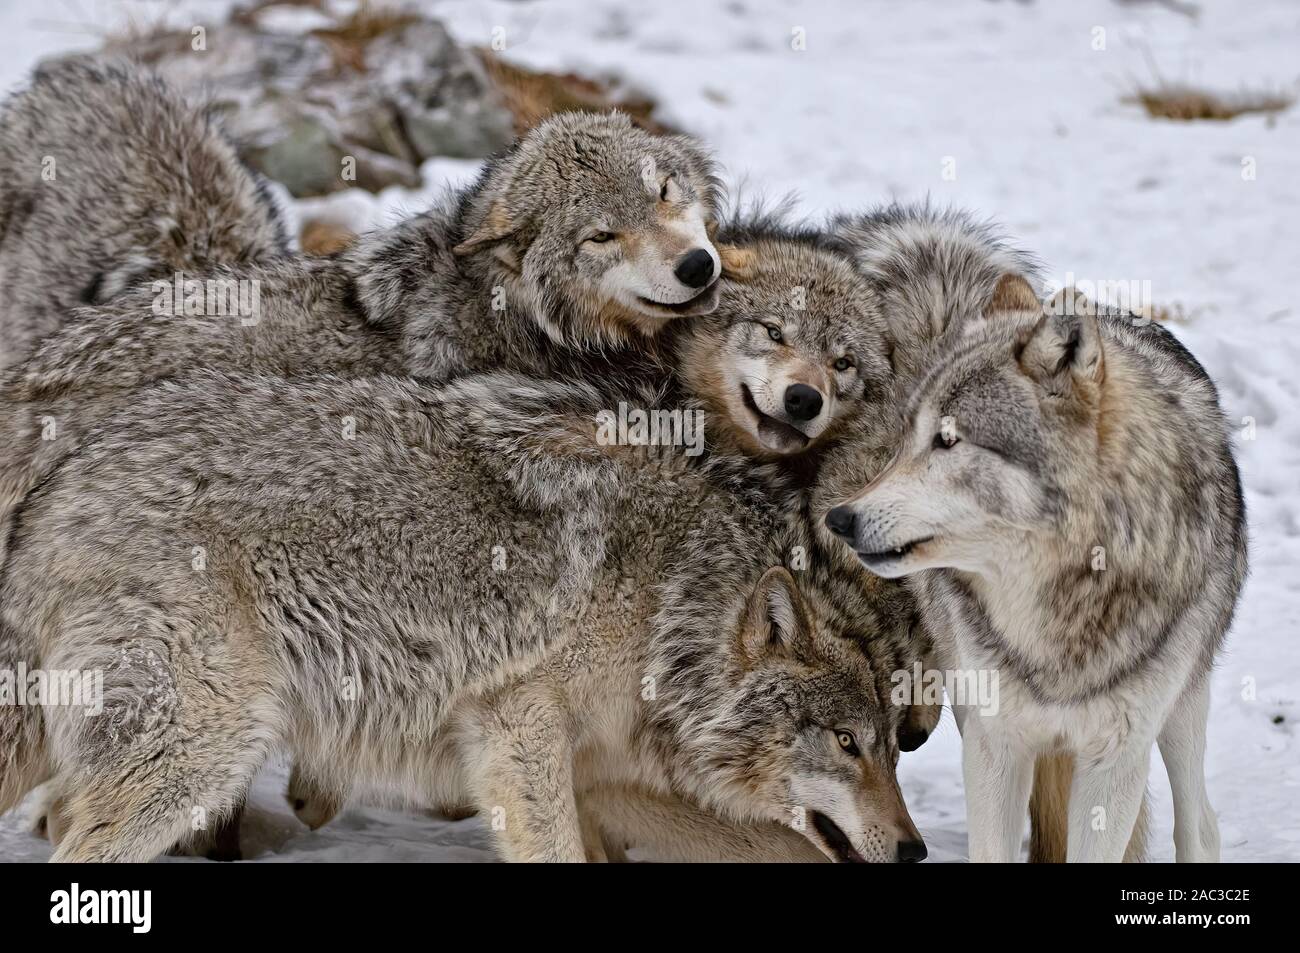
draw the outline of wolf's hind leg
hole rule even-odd
[[[273,707],[248,661],[233,659],[216,647],[218,637],[192,631],[181,635],[179,619],[163,622],[170,632],[151,638],[141,634],[159,620],[131,618],[129,626],[117,619],[109,631],[133,633],[128,642],[96,637],[101,628],[81,640],[82,649],[72,668],[103,672],[102,711],[89,718],[84,710],[47,708],[46,717],[60,769],[66,829],[53,861],[148,861],[176,843],[215,829],[232,810],[239,807],[248,785],[277,736]],[[202,653],[189,650],[196,643],[204,649]]]
[[[1030,834],[1029,863],[1065,863],[1068,835],[1068,804],[1074,769],[1073,758],[1070,754],[1049,752],[1038,756],[1035,764],[1033,786],[1030,801]]]
[[[499,848],[506,860],[529,862],[584,862],[587,858],[574,788],[572,748],[567,731],[565,714],[550,693],[526,688],[500,693],[469,718],[461,734],[467,776],[480,811],[497,838]]]
[[[77,771],[64,804],[65,831],[52,861],[60,862],[144,862],[215,827],[219,832],[232,811],[239,811],[248,785],[267,754],[251,732],[215,722],[207,727],[207,737],[193,736],[185,748],[161,739],[135,744],[112,759],[99,759]]]
[[[1176,862],[1219,862],[1220,840],[1216,816],[1209,802],[1205,784],[1204,766],[1205,738],[1209,705],[1209,678],[1204,675],[1198,682],[1179,695],[1158,736],[1158,745],[1169,777],[1173,797]]]

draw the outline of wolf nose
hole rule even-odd
[[[929,732],[921,729],[904,727],[899,729],[897,738],[900,751],[909,752],[916,750],[928,739]]]
[[[849,506],[838,506],[829,511],[825,519],[826,526],[835,534],[851,542],[855,541],[856,515]]]
[[[901,841],[898,846],[898,863],[916,863],[925,859],[929,855],[923,840]]]
[[[814,419],[821,411],[823,404],[822,396],[816,389],[806,384],[796,383],[787,388],[784,397],[784,405],[787,413],[791,418],[801,421],[808,421]]]
[[[714,273],[714,263],[713,258],[707,250],[698,247],[685,254],[679,261],[674,272],[675,276],[685,285],[692,288],[702,288],[712,280]]]

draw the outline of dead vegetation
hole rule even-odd
[[[1196,316],[1196,312],[1188,309],[1180,302],[1174,302],[1168,305],[1155,303],[1134,308],[1133,313],[1141,318],[1160,323],[1189,324]]]
[[[520,136],[549,116],[569,111],[598,112],[616,110],[626,113],[638,125],[654,133],[674,132],[653,118],[655,102],[647,96],[631,92],[616,93],[610,85],[572,73],[550,73],[531,70],[505,60],[490,49],[474,48],[494,86],[502,96],[507,108],[513,116],[516,132]]]
[[[356,10],[333,27],[316,29],[309,32],[324,41],[329,48],[337,66],[349,68],[359,72],[366,72],[366,51],[371,42],[388,33],[393,32],[420,21],[421,16],[409,10],[381,3],[377,4],[363,0]]]
[[[1225,121],[1247,114],[1275,114],[1288,108],[1294,103],[1294,96],[1280,91],[1266,90],[1245,90],[1232,93],[1220,93],[1187,85],[1162,83],[1151,88],[1139,88],[1127,97],[1125,101],[1142,106],[1150,117],[1186,122],[1197,121]]]
[[[653,99],[640,93],[616,89],[614,84],[571,73],[552,73],[533,70],[505,60],[491,49],[479,47],[473,50],[512,117],[516,133],[522,135],[549,116],[568,111],[600,112],[614,110],[626,113],[638,125],[654,133],[670,133],[675,131],[652,118],[656,105]],[[375,39],[420,21],[421,15],[411,8],[383,0],[363,0],[354,12],[333,25],[309,31],[328,45],[337,68],[364,74],[368,68],[367,49]],[[257,0],[253,4],[233,14],[232,19],[256,26],[258,13],[268,6],[285,4],[286,0]],[[294,5],[326,11],[320,0],[288,0]]]

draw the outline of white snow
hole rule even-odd
[[[1257,87],[1296,90],[1300,8],[1286,0],[1203,4],[1195,21],[1155,4],[978,2],[935,4],[849,0],[822,3],[566,0],[532,3],[458,0],[429,4],[463,42],[485,45],[504,35],[507,55],[527,65],[620,76],[658,97],[664,118],[708,140],[733,180],[770,197],[796,191],[810,217],[899,198],[958,204],[1002,221],[1011,235],[1044,258],[1052,280],[1148,281],[1156,305],[1181,306],[1188,319],[1172,326],[1219,382],[1226,411],[1240,426],[1238,449],[1250,510],[1253,572],[1214,680],[1208,759],[1209,796],[1219,812],[1225,861],[1300,860],[1300,763],[1295,735],[1300,698],[1300,315],[1287,290],[1297,251],[1294,229],[1300,204],[1300,106],[1275,117],[1192,124],[1151,120],[1121,97],[1154,73],[1227,91]],[[243,848],[252,860],[490,860],[487,834],[478,821],[449,822],[361,807],[314,834],[297,824],[281,800],[283,766],[266,770],[255,787]],[[901,764],[904,794],[936,860],[963,859],[966,839],[956,730],[947,714],[938,734]],[[94,33],[56,32],[51,21],[93,28],[121,22],[124,4],[30,1],[0,6],[0,87],[9,88],[44,54],[97,42]],[[474,164],[436,160],[426,165],[425,189],[320,199],[314,208],[366,227],[421,208],[436,188],[472,174]],[[1154,858],[1173,859],[1168,784],[1153,760]],[[11,817],[0,821],[0,859],[44,859],[48,851]],[[799,29],[806,49],[791,48]]]

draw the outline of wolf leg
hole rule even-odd
[[[92,717],[73,707],[46,707],[46,719],[60,771],[66,829],[52,860],[79,862],[141,862],[151,860],[174,844],[215,829],[241,799],[277,734],[273,721],[276,713],[249,659],[237,659],[210,649],[220,636],[187,628],[179,613],[148,612],[98,614],[97,607],[79,618],[81,622],[96,614],[89,629],[65,633],[66,644],[81,645],[76,657],[65,660],[70,668],[102,673],[102,710]],[[126,629],[132,636],[125,642],[113,635]],[[191,644],[204,646],[202,654],[188,651]]]
[[[1048,754],[1039,756],[1035,766],[1034,784],[1030,802],[1030,819],[1031,825],[1029,863],[1062,863],[1066,861],[1068,830],[1068,807],[1074,767],[1073,756],[1069,754]],[[1135,825],[1124,856],[1124,863],[1141,863],[1145,861],[1150,808],[1148,797],[1144,796]]]
[[[328,823],[343,809],[348,794],[335,783],[324,778],[301,760],[294,761],[284,796],[298,819],[313,831]]]
[[[1115,756],[1100,760],[1078,754],[1069,803],[1069,832],[1066,862],[1105,863],[1121,863],[1134,832],[1145,795],[1152,739],[1145,735],[1140,739],[1128,741]]]
[[[578,809],[587,863],[628,863],[624,841],[607,833],[604,824],[593,808],[590,798],[579,798]]]
[[[1063,753],[1047,753],[1038,755],[1035,765],[1033,785],[1030,801],[1030,836],[1029,863],[1065,863],[1068,834],[1068,804],[1073,775],[1073,756]]]
[[[209,757],[213,748],[201,743],[182,754],[169,746],[149,745],[128,752],[124,763],[79,771],[65,805],[66,830],[52,860],[56,862],[145,862],[217,824],[218,843],[238,837],[238,825],[224,825],[230,813],[242,807],[244,791],[265,756],[251,743],[243,758],[224,760]],[[227,859],[232,859],[234,851],[227,845]]]
[[[601,828],[607,837],[612,835],[636,847],[647,849],[655,860],[671,862],[774,863],[779,862],[827,862],[826,856],[804,837],[778,823],[735,824],[677,798],[626,785],[601,785],[583,794],[582,809],[598,816]]]
[[[556,700],[547,692],[523,688],[498,694],[470,718],[462,737],[461,749],[465,754],[467,775],[480,811],[497,838],[499,850],[506,860],[518,862],[584,862],[586,857],[574,786],[572,749],[566,728],[566,719]]]
[[[1173,797],[1176,862],[1219,862],[1220,843],[1217,820],[1206,793],[1204,770],[1205,736],[1209,705],[1208,677],[1202,677],[1199,683],[1180,694],[1158,737],[1159,748],[1169,776]]]
[[[962,746],[963,776],[966,796],[970,862],[975,863],[1013,863],[1018,861],[1034,771],[1035,754],[997,727],[986,724],[993,718],[971,711],[962,721]]]

